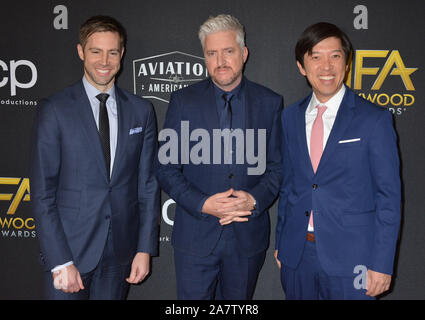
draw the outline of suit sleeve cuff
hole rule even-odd
[[[208,214],[202,212],[202,209],[206,200],[207,200],[208,196],[203,196],[201,199],[201,200],[198,207],[198,211],[200,214],[201,218],[205,218],[204,219],[208,217]]]

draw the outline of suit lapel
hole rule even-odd
[[[302,164],[301,164],[303,168],[308,168],[308,172],[309,176],[314,176],[314,171],[312,166],[307,144],[306,129],[305,113],[311,99],[312,95],[312,93],[299,104],[298,108],[296,121],[297,133],[298,142],[300,147],[300,151]]]
[[[245,78],[245,106],[245,129],[251,129],[260,128],[260,124],[257,122],[261,118],[258,113],[262,111],[261,105],[256,107],[258,97],[252,89],[250,81]]]
[[[78,111],[79,116],[82,123],[83,130],[91,147],[91,150],[93,150],[99,166],[104,175],[106,181],[108,181],[108,174],[106,168],[106,163],[101,144],[101,142],[91,106],[83,85],[80,81],[75,87],[74,93],[75,105]]]
[[[354,113],[354,94],[346,87],[346,92],[340,106],[333,126],[331,131],[321,159],[318,167],[317,172],[319,172],[333,154],[336,147],[338,143],[342,138],[345,132],[349,127],[353,117]]]
[[[117,174],[118,169],[122,159],[125,156],[124,151],[126,148],[126,144],[128,140],[131,122],[131,116],[129,108],[124,107],[126,106],[128,100],[119,88],[115,85],[115,92],[117,103],[118,125],[118,129],[117,144],[114,162],[113,169],[112,167],[111,182]]]
[[[205,91],[203,90],[199,92],[201,92],[200,101],[204,101],[206,104],[201,104],[204,111],[203,113],[205,117],[204,120],[206,124],[208,124],[209,129],[219,129],[220,127],[219,120],[219,116],[217,112],[216,100],[214,90],[214,86],[211,79],[208,80],[210,81],[206,81]]]

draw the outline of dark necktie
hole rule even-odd
[[[109,122],[107,110],[106,106],[106,102],[110,94],[100,93],[95,97],[100,101],[99,108],[99,132],[104,153],[105,158],[108,177],[109,179],[110,173],[110,162],[111,158],[110,153],[110,139]]]
[[[225,101],[224,109],[222,111],[220,115],[220,124],[221,130],[227,129],[232,130],[232,113],[231,106],[230,102],[233,97],[233,94],[225,93],[222,96]],[[224,139],[224,164],[231,164],[232,162],[231,144],[230,137],[231,139],[230,131],[224,133],[222,132]]]
[[[222,111],[220,115],[220,124],[221,130],[226,129],[226,128],[231,129],[232,127],[232,113],[231,106],[230,102],[233,97],[233,94],[225,93],[222,96],[225,101],[224,109]]]

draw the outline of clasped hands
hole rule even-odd
[[[254,209],[255,203],[254,197],[246,191],[230,189],[221,193],[217,193],[206,199],[201,212],[212,215],[218,218],[221,225],[226,225],[235,222],[246,222]]]

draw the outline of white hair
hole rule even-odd
[[[230,15],[225,14],[221,14],[215,17],[211,16],[200,26],[198,35],[201,42],[202,48],[204,48],[205,40],[206,36],[212,33],[223,31],[236,31],[236,40],[240,46],[242,50],[245,46],[245,42],[244,40],[245,36],[244,27],[240,23],[237,18]]]

